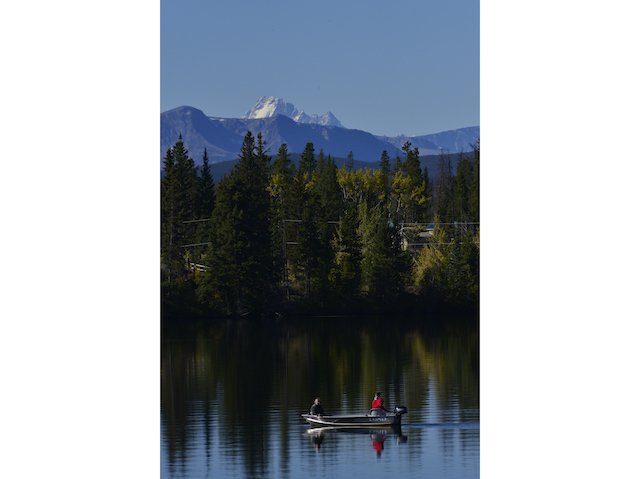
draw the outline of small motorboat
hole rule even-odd
[[[376,428],[379,427],[396,427],[401,425],[401,416],[407,413],[407,408],[403,406],[398,406],[392,411],[387,411],[381,408],[371,409],[368,414],[360,415],[322,415],[302,414],[302,417],[308,422],[314,425],[340,427]]]

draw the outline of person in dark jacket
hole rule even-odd
[[[324,411],[319,398],[315,398],[313,405],[312,405],[310,410],[310,414],[315,415],[324,415]]]

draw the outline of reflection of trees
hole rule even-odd
[[[320,396],[327,411],[338,413],[360,412],[368,409],[373,391],[383,391],[388,408],[400,404],[406,405],[414,421],[424,418],[425,405],[432,392],[445,416],[469,420],[468,411],[478,409],[478,328],[465,326],[452,327],[394,326],[376,321],[350,322],[327,320],[315,322],[312,332],[309,323],[264,326],[253,322],[224,323],[201,329],[181,340],[173,340],[165,334],[162,347],[162,417],[163,433],[169,464],[185,466],[188,452],[196,447],[206,447],[208,459],[210,449],[236,443],[237,447],[225,449],[225,454],[242,456],[248,475],[265,475],[269,467],[270,439],[278,438],[283,470],[288,466],[290,436],[290,424],[299,421],[299,414],[308,410],[313,397]],[[198,414],[193,414],[194,406],[198,405]]]
[[[427,380],[434,381],[438,386],[435,391],[445,413],[448,408],[452,398],[457,398],[459,406],[461,419],[463,419],[465,410],[478,408],[478,370],[479,362],[478,357],[479,349],[477,328],[459,327],[447,329],[436,335],[417,331],[406,335],[405,340],[410,362],[405,374],[408,378],[406,391],[407,403],[409,410],[416,410],[420,404],[424,402],[424,396],[428,391]]]

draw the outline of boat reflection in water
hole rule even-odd
[[[408,437],[402,434],[401,427],[388,427],[377,429],[358,428],[348,427],[320,427],[308,429],[307,432],[316,451],[319,452],[321,445],[327,436],[333,434],[341,434],[368,435],[372,442],[372,447],[378,457],[380,457],[384,448],[384,442],[392,436],[398,445],[404,444],[408,441]]]
[[[314,429],[310,429],[307,431],[311,438],[311,442],[312,442],[317,453],[318,452],[319,452],[322,442],[323,444],[324,438],[324,432],[325,431],[321,430],[326,428],[318,428]]]

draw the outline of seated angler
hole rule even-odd
[[[382,397],[380,392],[376,392],[371,405],[371,413],[374,415],[385,415],[386,410],[384,407],[384,401]]]
[[[315,398],[314,402],[310,409],[310,414],[315,415],[324,415],[324,411],[319,398]]]

